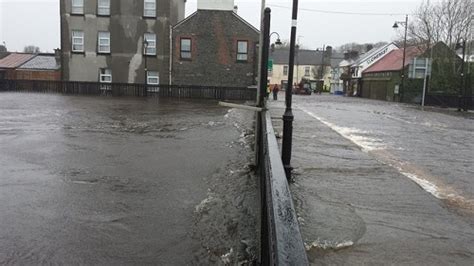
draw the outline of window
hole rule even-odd
[[[98,53],[110,53],[110,32],[98,32]]]
[[[103,16],[110,16],[110,0],[98,0],[98,7],[97,14]]]
[[[150,85],[159,85],[159,73],[156,71],[147,71],[147,84]]]
[[[248,59],[248,41],[238,41],[237,44],[237,61],[247,61]]]
[[[191,39],[187,38],[183,38],[181,39],[180,48],[180,55],[181,59],[191,59],[192,55],[191,51],[192,43]]]
[[[156,34],[152,33],[145,33],[144,37],[145,43],[144,55],[156,55]]]
[[[306,67],[304,68],[305,74],[303,75],[307,76],[310,76],[310,67]]]
[[[72,0],[72,6],[71,13],[74,14],[78,14],[83,15],[84,13],[84,0]]]
[[[283,68],[283,75],[286,76],[288,75],[289,66],[286,66],[286,64]]]
[[[72,31],[72,52],[84,52],[84,32],[82,31]]]
[[[144,0],[144,17],[156,17],[156,0]]]
[[[103,68],[104,69],[100,69],[100,83],[111,83],[112,81],[112,71],[111,69],[107,69]]]

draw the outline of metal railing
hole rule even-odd
[[[65,81],[50,81],[28,80],[0,80],[0,91],[21,92],[52,93],[87,95],[135,96],[138,97],[155,97],[190,98],[225,100],[236,100],[255,101],[257,92],[255,88],[235,87],[201,86],[177,85],[155,85],[116,83],[83,82]]]
[[[298,222],[297,217],[289,187],[271,120],[270,115],[267,111],[260,112],[261,129],[262,135],[259,139],[261,140],[259,160],[260,178],[261,202],[261,261],[262,265],[308,265],[308,261]]]

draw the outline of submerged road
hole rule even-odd
[[[256,180],[247,166],[253,158],[250,149],[253,113],[225,109],[212,102],[128,98],[90,97],[13,93],[0,93],[0,264],[60,264],[67,265],[90,264],[114,265],[129,264],[179,265],[196,264],[236,263],[255,260],[256,254],[256,231],[257,195]]]
[[[363,99],[324,95],[294,96],[294,137],[292,165],[295,169],[294,173],[295,183],[291,186],[303,235],[311,262],[315,264],[352,264],[471,265],[474,260],[474,150],[474,122],[472,114],[464,115],[433,110],[423,112],[414,106]],[[281,116],[284,111],[283,98],[276,102],[271,101],[270,106],[275,127],[281,132]]]

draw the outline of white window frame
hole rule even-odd
[[[159,72],[157,71],[147,71],[147,85],[159,85]]]
[[[304,76],[310,76],[311,69],[312,68],[307,66],[304,68],[305,74]]]
[[[156,16],[156,0],[144,0],[144,10],[143,15],[144,17],[148,17],[155,18]]]
[[[71,14],[83,15],[84,13],[84,0],[71,0]]]
[[[283,67],[283,74],[284,76],[288,76],[289,68],[290,67],[286,65],[284,66]]]
[[[110,36],[110,32],[100,31],[98,33],[98,53],[103,54],[109,54],[111,51],[111,45]],[[105,41],[106,43],[107,44],[102,44],[101,41]],[[101,36],[101,34],[106,34],[106,36]]]
[[[112,83],[112,70],[107,68],[101,68],[99,71],[100,76],[99,77],[99,82],[102,83]],[[111,79],[108,81],[103,79],[107,78],[108,77]],[[108,72],[110,73],[107,73]]]
[[[85,51],[84,42],[84,31],[77,30],[73,30],[72,33],[72,44],[71,42],[72,48],[71,46],[72,52],[80,53]],[[76,46],[82,46],[82,49],[77,49]]]
[[[189,60],[193,59],[192,58],[192,39],[187,37],[182,37],[184,38],[180,38],[180,59]],[[189,50],[183,50],[183,41],[189,41]]]
[[[97,14],[100,16],[110,16],[110,0],[98,0]]]
[[[248,61],[249,49],[249,42],[246,40],[238,40],[237,43],[237,61],[242,62],[246,62]],[[246,45],[245,51],[241,51],[240,49],[240,45],[241,43],[245,43]]]
[[[157,38],[155,33],[145,33],[144,35],[144,39],[148,44],[146,48],[145,50],[144,48],[144,54],[147,55],[155,55],[157,54],[156,43],[156,38]]]

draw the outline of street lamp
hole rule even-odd
[[[272,32],[269,37],[270,39],[273,34],[277,35],[277,38],[274,44],[277,45],[282,45],[281,39],[279,34],[276,32]]]
[[[408,15],[406,15],[405,21],[395,21],[395,22],[393,26],[394,29],[398,29],[399,27],[398,25],[400,24],[404,26],[405,28],[404,39],[403,54],[403,58],[401,74],[401,78],[400,97],[400,102],[403,102],[404,90],[405,70],[406,49],[407,39],[408,19]]]
[[[284,167],[287,179],[290,180],[291,178],[291,169],[292,171],[291,163],[292,143],[293,123],[294,117],[292,111],[292,90],[294,70],[296,41],[297,22],[298,10],[298,0],[293,0],[292,21],[291,33],[290,46],[288,82],[285,94],[286,109],[283,118],[283,130],[282,153],[282,160]]]
[[[465,102],[463,107],[463,101],[462,99],[467,95],[463,95],[466,93],[465,84],[465,62],[466,50],[465,52],[466,45],[466,41],[465,39],[461,39],[456,45],[455,49],[457,50],[461,48],[462,48],[462,56],[461,75],[461,88],[459,89],[458,100],[458,111],[462,111],[460,110],[464,109],[464,111],[467,111],[467,105]]]
[[[275,47],[275,46],[279,46],[283,44],[281,41],[281,39],[279,33],[275,32],[273,32],[269,35],[269,39],[271,39],[271,37],[273,34],[277,35],[277,39],[276,39],[275,43],[274,43],[270,45],[271,51],[273,54]]]

